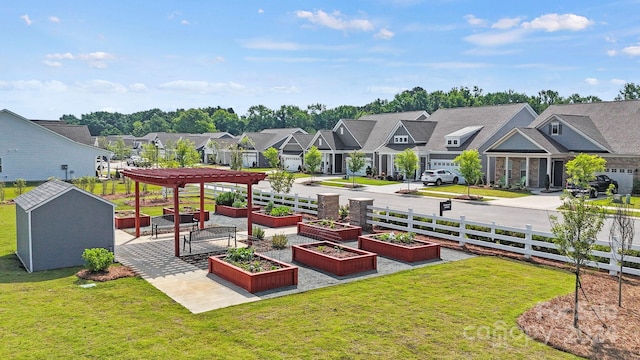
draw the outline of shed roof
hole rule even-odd
[[[40,185],[32,190],[25,193],[19,196],[14,200],[16,204],[26,211],[30,212],[56,198],[70,191],[77,191],[115,207],[116,205],[93,194],[85,191],[69,183],[64,182],[60,180],[54,179]]]
[[[135,181],[162,186],[174,186],[183,187],[187,184],[192,183],[223,182],[246,184],[256,184],[267,177],[265,173],[227,170],[207,168],[181,168],[179,169],[127,169],[120,171],[123,175],[130,178]]]

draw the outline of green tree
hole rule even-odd
[[[618,306],[622,307],[622,297],[623,269],[625,256],[631,249],[635,232],[635,221],[633,212],[630,204],[612,201],[612,206],[615,206],[615,212],[612,217],[612,221],[609,236],[610,245],[613,250],[617,249],[618,251],[612,251],[612,255],[616,256],[619,265],[618,278]],[[613,197],[612,187],[615,185],[611,184],[608,193]]]
[[[278,168],[280,163],[279,154],[278,150],[272,147],[271,147],[266,150],[262,152],[263,156],[266,158],[269,163],[270,167],[274,168]]]
[[[283,169],[280,168],[270,173],[268,177],[272,191],[276,193],[285,194],[289,193],[292,187],[295,180],[294,174]]]
[[[109,146],[109,150],[113,152],[114,154],[114,158],[119,160],[123,160],[130,156],[131,152],[131,148],[126,145],[122,137],[118,137],[116,141],[113,145]]]
[[[13,184],[15,188],[15,191],[16,195],[22,195],[25,189],[27,184],[25,179],[21,178],[17,178]]]
[[[189,109],[189,110],[180,112],[173,122],[173,129],[179,133],[192,133],[197,134],[216,131],[214,123],[210,116],[205,111],[198,109]]]
[[[470,189],[471,185],[476,183],[480,179],[482,175],[482,166],[480,156],[478,150],[475,149],[465,150],[452,161],[459,166],[459,170],[461,175],[465,178],[467,186],[467,195],[470,196]]]
[[[620,93],[616,96],[615,100],[617,101],[630,100],[640,99],[640,85],[636,85],[635,83],[628,83],[624,84],[623,89],[618,92]]]
[[[403,152],[399,153],[395,156],[395,165],[404,175],[407,182],[407,189],[410,190],[410,176],[413,176],[418,166],[419,160],[417,154],[411,149],[405,149]]]
[[[585,263],[589,260],[597,235],[604,225],[604,213],[599,206],[588,203],[585,196],[572,197],[567,191],[563,197],[564,204],[561,211],[562,219],[555,215],[549,216],[552,226],[551,230],[555,236],[554,242],[558,245],[559,252],[571,260],[574,265],[575,280],[574,309],[574,317],[573,326],[578,329],[579,303],[580,272]],[[566,164],[567,174],[577,186],[588,186],[588,182],[595,177],[595,172],[604,170],[605,160],[596,155],[581,154]]]
[[[352,178],[353,183],[352,184],[353,188],[355,188],[355,173],[359,172],[364,167],[365,163],[365,155],[362,151],[355,150],[349,154],[349,159],[348,157],[347,163],[349,170],[352,174]]]
[[[191,140],[187,139],[180,139],[176,142],[175,151],[175,159],[181,168],[191,166],[200,162],[200,155],[195,148],[195,144]]]
[[[147,143],[142,145],[142,149],[140,155],[143,160],[143,165],[146,167],[159,164],[159,150],[154,143]]]
[[[230,155],[230,169],[238,171],[242,170],[243,166],[243,148],[239,145],[241,144],[235,144],[229,147]]]
[[[312,146],[304,156],[304,160],[306,168],[310,173],[312,177],[311,180],[313,181],[314,174],[316,173],[319,168],[322,161],[322,155],[316,146]]]

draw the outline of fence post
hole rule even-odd
[[[366,198],[349,198],[350,225],[361,226],[364,232],[371,232],[373,227],[369,220],[371,219],[367,217],[368,206],[373,206],[374,199]]]
[[[324,219],[339,220],[339,194],[335,193],[317,193],[317,213],[318,219]]]
[[[531,258],[532,248],[532,243],[531,245],[532,237],[532,225],[530,224],[526,224],[525,227],[526,228],[525,232],[524,247],[525,252],[525,256],[526,260]]]
[[[297,193],[295,194],[294,195],[294,212],[298,212],[299,210],[299,197]]]
[[[618,237],[613,237],[613,242],[612,240],[610,245],[609,264],[610,268],[609,271],[609,275],[610,275],[614,276],[618,274],[618,263],[617,258],[618,250],[617,246],[618,242]]]
[[[466,232],[466,218],[464,215],[460,216],[459,229],[459,245],[461,246],[465,246]]]
[[[413,217],[414,219],[413,210],[414,209],[409,208],[408,211],[408,215],[407,222],[406,224],[408,228],[407,230],[408,232],[412,232],[414,227],[414,222]]]

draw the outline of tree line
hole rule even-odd
[[[227,132],[236,135],[246,132],[257,132],[269,128],[287,128],[298,127],[312,133],[319,129],[330,129],[341,119],[356,119],[364,115],[384,113],[423,110],[431,114],[441,108],[449,108],[509,104],[514,103],[527,103],[539,114],[552,104],[588,103],[603,101],[599,97],[591,95],[585,96],[575,93],[567,97],[560,96],[556,90],[542,90],[531,96],[511,90],[486,94],[478,86],[472,88],[464,87],[455,87],[447,92],[439,90],[430,92],[418,87],[396,94],[392,100],[377,99],[363,106],[343,105],[331,109],[320,103],[308,105],[306,109],[293,105],[283,105],[278,109],[271,109],[263,105],[251,106],[244,115],[239,116],[232,108],[212,107],[192,109],[179,109],[167,112],[159,109],[154,109],[128,114],[114,113],[101,111],[81,115],[80,119],[73,115],[63,115],[60,119],[70,124],[87,125],[92,136],[98,136],[130,134],[139,137],[152,132],[200,133],[211,132]],[[626,83],[614,100],[618,101],[640,99],[640,86],[633,83]]]

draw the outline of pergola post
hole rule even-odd
[[[173,189],[174,211],[174,253],[177,258],[180,254],[179,240],[180,232],[180,220],[179,197],[178,190],[179,188],[177,183]]]
[[[205,215],[204,217],[205,212],[204,205],[205,205],[204,198],[204,182],[200,182],[200,211],[199,226],[201,230],[204,229]]]
[[[247,219],[248,233],[249,239],[252,235],[252,185],[251,183],[247,183]]]
[[[140,237],[140,211],[139,194],[139,181],[135,181],[135,231],[136,237]]]

